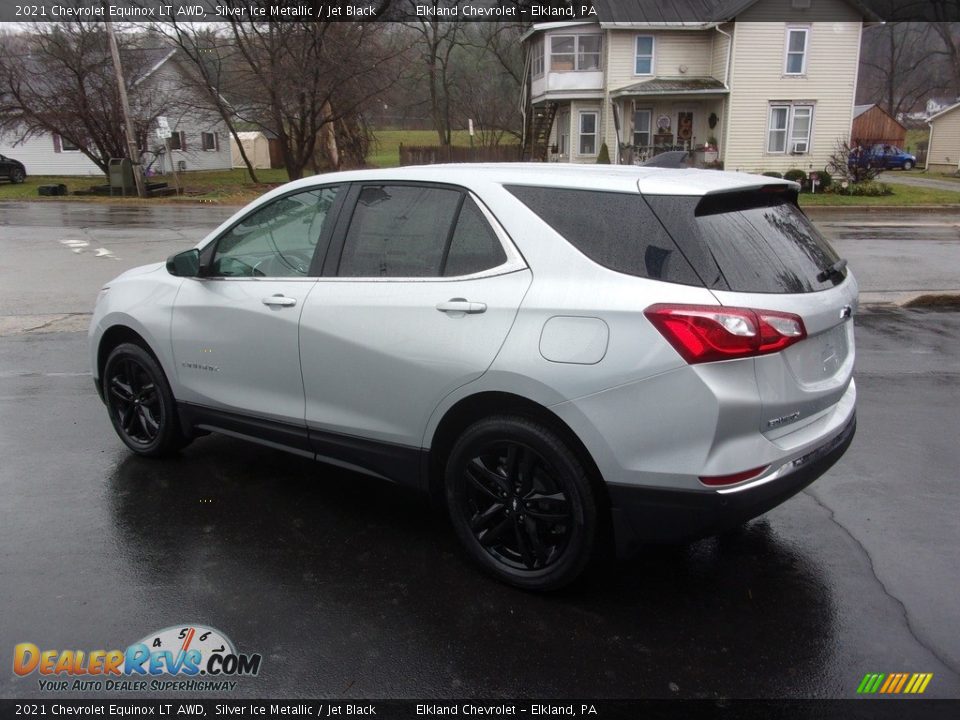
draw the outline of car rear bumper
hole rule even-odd
[[[845,453],[855,435],[856,417],[854,413],[839,432],[821,445],[781,467],[767,479],[762,478],[738,488],[698,491],[674,489],[658,489],[612,484],[607,484],[618,556],[628,555],[644,543],[680,542],[716,534],[760,515],[782,503],[819,478]]]

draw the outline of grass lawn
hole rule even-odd
[[[960,192],[903,185],[890,185],[895,194],[886,196],[875,197],[847,196],[825,193],[811,194],[805,193],[800,196],[800,207],[823,206],[907,206],[930,205],[960,205]]]
[[[395,167],[399,165],[399,145],[438,145],[439,141],[437,133],[431,130],[381,130],[374,132],[375,140],[367,159],[368,164],[382,168]],[[456,146],[469,147],[471,141],[467,130],[459,130],[452,133],[452,144]],[[505,144],[516,144],[518,140],[509,136],[504,136],[500,143]]]

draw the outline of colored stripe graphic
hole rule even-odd
[[[933,677],[933,673],[866,673],[857,688],[857,694],[923,694]]]

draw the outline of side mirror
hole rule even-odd
[[[170,256],[167,260],[166,266],[169,273],[174,276],[185,277],[198,277],[200,274],[200,254],[198,249],[190,249]]]

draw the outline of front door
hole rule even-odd
[[[287,195],[258,207],[216,240],[205,277],[185,279],[175,302],[172,320],[172,340],[177,378],[181,389],[180,400],[210,408],[304,425],[304,399],[298,340],[298,321],[315,283],[314,256],[325,251],[325,223],[339,188],[322,187]]]
[[[693,111],[679,111],[677,117],[677,144],[689,149],[693,140]]]

